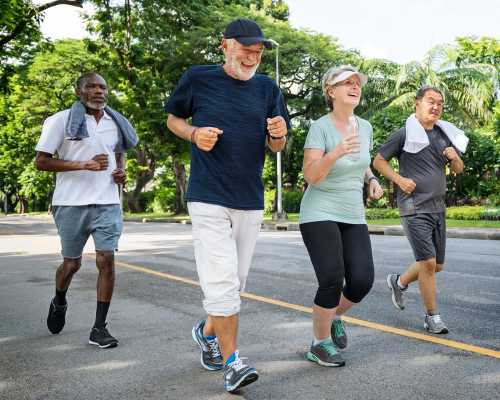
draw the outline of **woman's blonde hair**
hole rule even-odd
[[[325,101],[331,111],[334,109],[333,101],[331,97],[329,96],[328,91],[328,87],[331,86],[330,82],[332,82],[337,76],[346,71],[350,71],[358,73],[360,72],[354,67],[349,65],[344,65],[342,66],[338,66],[329,68],[323,76],[322,81],[322,89]]]

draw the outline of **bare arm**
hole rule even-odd
[[[107,155],[103,154],[96,155],[93,159],[85,161],[75,161],[55,159],[52,154],[43,152],[37,152],[35,163],[36,168],[41,171],[60,172],[75,171],[80,170],[99,171],[107,169],[108,164]]]
[[[393,170],[390,165],[388,161],[383,158],[379,152],[376,156],[373,162],[373,165],[378,172],[384,176],[384,177],[400,187],[405,193],[410,194],[412,193],[416,186],[415,182],[411,179],[403,177]]]
[[[219,135],[223,134],[223,131],[215,127],[195,127],[187,123],[186,119],[178,117],[172,114],[169,114],[167,120],[167,126],[177,137],[191,142],[197,146],[200,149],[204,151],[210,151],[215,145],[218,140]]]
[[[115,153],[116,167],[115,171],[114,169],[111,174],[115,183],[123,185],[126,183],[125,161],[125,154],[123,153]]]
[[[335,150],[335,149],[327,153],[319,149],[305,149],[304,151],[303,168],[304,178],[308,184],[316,184],[324,180],[328,173],[340,156]]]
[[[270,149],[275,153],[283,150],[286,144],[287,127],[284,118],[281,116],[277,116],[275,117],[267,119],[267,127],[269,135],[267,137],[267,144]]]
[[[327,153],[319,149],[305,149],[304,153],[303,168],[304,178],[308,184],[316,184],[321,182],[328,174],[331,169],[339,158],[347,154],[359,151],[359,139],[357,135],[352,135],[344,138],[337,146]]]
[[[463,162],[460,157],[456,151],[453,147],[447,147],[443,152],[446,158],[447,157],[450,162],[450,166],[452,171],[456,174],[459,174],[463,172],[464,166]]]

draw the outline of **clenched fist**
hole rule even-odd
[[[196,128],[193,137],[193,143],[201,150],[206,151],[210,151],[215,145],[218,140],[219,136],[224,132],[218,128],[212,127],[203,127],[201,128]]]

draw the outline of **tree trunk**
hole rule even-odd
[[[20,205],[20,213],[23,214],[28,212],[28,205],[29,207],[28,201],[25,197],[21,196],[18,196],[19,201]]]
[[[144,204],[141,203],[140,198],[141,193],[146,185],[153,179],[155,170],[155,159],[146,149],[138,148],[137,151],[137,160],[138,166],[147,168],[140,168],[136,178],[136,185],[133,191],[125,193],[124,194],[128,207],[131,212],[143,212],[145,209]]]
[[[186,205],[185,201],[186,187],[186,171],[185,166],[179,159],[177,154],[172,154],[172,158],[173,170],[175,178],[176,186],[175,200],[174,211],[175,214],[183,214],[187,213]]]

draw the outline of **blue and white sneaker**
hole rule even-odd
[[[212,338],[208,338],[203,335],[203,328],[205,324],[205,320],[202,320],[195,325],[192,329],[192,335],[193,339],[199,346],[201,350],[201,354],[200,359],[201,364],[205,369],[213,371],[216,370],[221,370],[223,367],[223,361],[219,346],[218,341],[216,337]]]
[[[255,368],[243,364],[242,358],[239,357],[239,351],[235,351],[228,360],[229,362],[225,364],[224,375],[224,384],[225,388],[228,392],[233,393],[237,391],[241,388],[254,382],[258,380],[259,375]]]

